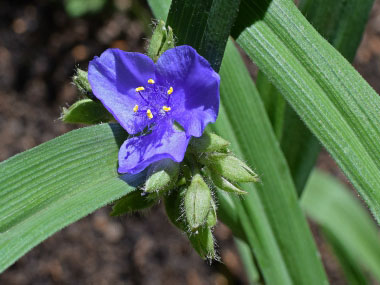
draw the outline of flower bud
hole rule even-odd
[[[120,216],[120,215],[149,208],[150,207],[154,205],[157,201],[157,199],[150,199],[153,197],[150,197],[143,192],[139,190],[134,190],[126,195],[119,199],[112,208],[111,216]]]
[[[169,219],[176,227],[185,232],[188,229],[183,212],[183,203],[185,194],[187,190],[185,187],[182,187],[178,189],[175,189],[169,193],[170,194],[164,196],[164,200],[165,210],[167,215]]]
[[[243,162],[231,154],[219,153],[212,153],[206,154],[200,157],[200,161],[209,167],[212,171],[217,173],[224,177],[233,182],[254,182],[258,181],[257,173],[256,175],[252,169]]]
[[[88,73],[85,71],[78,68],[77,67],[76,73],[73,77],[73,82],[78,89],[83,95],[87,95],[92,93],[92,90],[88,80]]]
[[[218,151],[226,150],[230,143],[221,137],[213,133],[205,132],[204,132],[202,136],[197,138],[198,137],[193,137],[190,142],[190,150],[195,153],[211,152]]]
[[[63,111],[61,115],[61,120],[66,123],[74,123],[91,124],[95,124],[113,121],[114,117],[108,112],[100,102],[97,102],[90,99],[83,99],[76,102],[71,106],[67,109],[63,107]]]
[[[190,185],[185,194],[184,206],[186,217],[190,230],[195,231],[201,226],[206,223],[208,214],[210,210],[211,206],[211,191],[208,186],[204,181],[200,174],[195,174],[192,179]]]
[[[155,62],[156,62],[159,56],[164,52],[169,49],[174,47],[174,37],[172,29],[170,27],[166,28],[165,26],[165,22],[161,20],[159,20],[153,32],[152,38],[151,38],[147,52],[147,55]]]
[[[145,186],[145,191],[149,193],[155,192],[159,192],[161,193],[168,190],[172,189],[176,184],[178,178],[179,170],[179,164],[170,159],[164,159],[154,163],[149,167],[148,172],[147,178]]]
[[[160,50],[159,55],[160,57],[162,53],[169,49],[174,48],[175,44],[173,31],[171,27],[169,26],[168,26],[165,40],[161,49]]]
[[[211,179],[215,186],[224,191],[236,194],[246,194],[248,193],[240,189],[235,185],[229,181],[224,177],[219,174],[212,171],[209,171],[209,172]]]
[[[209,259],[211,260],[216,258],[216,255],[214,245],[214,240],[211,229],[206,226],[207,227],[201,227],[198,231],[194,233],[188,234],[188,237],[190,241],[193,248],[195,249],[202,259]]]

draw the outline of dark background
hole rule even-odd
[[[62,1],[45,0],[21,1],[1,0],[0,5],[0,161],[78,127],[63,124],[58,120],[61,108],[75,102],[78,95],[71,81],[75,66],[87,68],[88,61],[110,46],[130,51],[144,52],[145,39],[150,35],[152,17],[145,1],[129,0],[107,1],[100,13],[90,13],[77,18],[71,17]],[[100,210],[61,231],[38,246],[17,262],[0,276],[0,284],[245,284],[246,280],[229,230],[219,222],[215,231],[223,263],[214,262],[211,266],[201,260],[190,247],[185,237],[170,225],[160,206],[145,213],[116,218],[109,217],[109,206]],[[380,0],[377,0],[355,61],[355,67],[376,90],[380,93]],[[313,231],[322,254],[323,260],[331,282],[335,284],[345,284],[340,268],[319,233],[317,227],[313,225]],[[323,151],[318,162],[319,166],[331,172],[349,184],[327,153]]]

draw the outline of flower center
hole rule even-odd
[[[169,88],[165,87],[166,86],[157,85],[153,79],[148,79],[148,85],[135,88],[135,90],[138,94],[142,100],[139,105],[136,104],[133,109],[136,116],[146,116],[150,120],[154,119],[159,119],[160,117],[167,116],[167,113],[171,111],[170,101],[171,95],[174,91],[173,87],[170,86]]]

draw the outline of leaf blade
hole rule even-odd
[[[315,170],[311,176],[301,200],[301,204],[306,213],[334,238],[334,242],[339,243],[340,248],[344,251],[346,256],[349,257],[349,262],[353,262],[358,268],[369,270],[378,281],[380,281],[380,274],[378,268],[380,268],[380,242],[378,229],[369,215],[344,185],[335,178],[321,171]]]
[[[269,89],[266,85],[270,82],[260,71],[257,82],[260,94],[267,101],[269,106],[274,106],[271,109],[267,108],[269,115],[277,118],[272,123],[280,138],[281,145],[289,165],[298,193],[301,193],[314,166],[320,149],[320,145],[318,141],[305,125],[292,108],[288,104],[284,105],[282,100],[285,100],[278,90],[272,84]],[[321,0],[302,0],[299,5],[300,10],[313,25],[333,46],[339,50],[341,54],[351,62],[353,59],[360,42],[373,0],[358,1],[356,0],[339,0],[335,1]],[[279,112],[283,117],[279,119],[277,115]],[[276,98],[281,95],[280,99]],[[354,15],[351,11],[355,11]]]
[[[116,170],[117,162],[117,154],[120,143],[125,139],[126,134],[120,126],[113,124],[109,125],[100,125],[76,130],[43,144],[0,163],[0,215],[0,253],[2,257],[0,263],[0,272],[4,270],[18,258],[40,242],[58,230],[99,208],[128,193],[141,181],[141,175],[132,177],[127,176],[119,178]],[[59,164],[50,172],[52,161]],[[21,183],[11,183],[15,180],[13,172]],[[101,149],[96,151],[96,147]]]
[[[249,55],[268,76],[273,79],[274,84],[285,94],[287,99],[299,115],[332,155],[355,186],[372,211],[377,220],[380,221],[380,195],[379,154],[378,139],[380,132],[380,99],[377,95],[345,59],[318,34],[303,17],[291,1],[283,0],[274,0],[270,2],[262,1],[262,6],[260,11],[254,2],[244,2],[243,8],[239,10],[246,14],[243,26],[247,25],[245,31],[241,24],[237,41]],[[351,96],[348,90],[356,84],[352,91],[360,95]],[[362,94],[356,91],[360,87]]]

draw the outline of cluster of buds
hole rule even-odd
[[[160,201],[164,202],[166,213],[173,225],[186,234],[192,246],[203,259],[213,260],[218,258],[215,249],[215,242],[212,231],[217,223],[217,210],[216,191],[224,191],[239,195],[247,193],[239,188],[238,182],[256,182],[258,178],[251,168],[233,154],[229,149],[230,143],[214,133],[204,132],[201,137],[192,137],[183,160],[180,164],[170,159],[163,159],[153,163],[141,174],[146,176],[143,184],[114,203],[111,215],[117,216],[133,212],[146,210]],[[79,69],[73,78],[73,82],[78,88],[83,99],[79,100],[68,109],[64,108],[61,119],[65,122],[70,123],[96,124],[102,122],[114,122],[114,118],[94,95],[88,80],[88,73]],[[172,29],[165,26],[164,21],[158,21],[148,48],[147,53],[155,62],[164,51],[174,47],[174,39]]]
[[[167,216],[174,226],[186,234],[192,246],[203,259],[217,259],[214,237],[212,233],[217,221],[217,204],[215,192],[220,190],[239,195],[247,193],[239,188],[238,182],[254,182],[258,180],[257,175],[246,164],[231,153],[228,148],[229,142],[214,133],[205,132],[200,138],[192,138],[183,162],[177,163],[169,159],[162,160],[152,164],[147,170],[147,176],[145,184],[117,201],[113,208],[111,215],[115,216],[146,209],[163,200]]]

